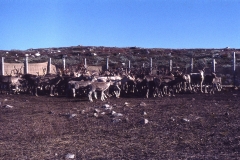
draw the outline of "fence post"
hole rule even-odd
[[[107,57],[107,62],[106,67],[108,71],[109,68],[109,57]]]
[[[212,69],[215,74],[215,65],[216,63],[214,58],[213,57],[212,66],[213,68]]]
[[[5,71],[4,66],[4,57],[2,57],[1,66],[2,67],[1,70],[1,75],[4,75],[4,69]]]
[[[63,64],[63,69],[64,71],[66,66],[65,63],[65,57],[62,58]]]
[[[191,71],[192,73],[193,71],[193,56],[191,59],[191,65],[190,63]]]
[[[236,84],[236,59],[235,52],[233,52],[233,74],[234,88]]]
[[[50,74],[51,72],[51,58],[49,58],[47,69],[47,74]]]
[[[84,67],[87,68],[87,61],[85,57],[84,62]]]
[[[152,58],[150,58],[150,73],[152,73]]]
[[[131,63],[129,59],[128,64],[128,72],[129,72],[131,67]]]
[[[169,60],[169,71],[172,72],[172,60]]]
[[[24,74],[28,74],[28,56],[25,57],[24,70]]]

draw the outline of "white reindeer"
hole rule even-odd
[[[112,82],[110,81],[108,82],[94,82],[90,85],[88,86],[90,86],[90,90],[88,95],[90,102],[93,102],[92,95],[93,92],[94,94],[95,99],[97,99],[97,92],[95,91],[101,91],[101,100],[104,101],[107,97],[104,92],[105,91],[109,88]]]

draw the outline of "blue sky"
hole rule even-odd
[[[240,0],[0,0],[0,35],[1,39],[0,46],[0,50],[7,50],[16,49],[25,50],[31,48],[67,47],[79,45],[88,46],[128,47],[133,46],[147,48],[222,48],[227,47],[236,48],[240,48]]]

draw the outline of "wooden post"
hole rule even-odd
[[[150,58],[150,73],[152,73],[152,58]]]
[[[172,60],[169,60],[169,71],[172,72]]]
[[[65,57],[62,58],[63,64],[63,69],[64,71],[66,66],[65,61]]]
[[[85,57],[84,62],[84,67],[87,68],[87,62]]]
[[[192,73],[193,71],[193,56],[191,59],[191,65],[190,63],[191,71]]]
[[[234,88],[236,84],[236,59],[235,52],[233,52],[233,74]]]
[[[4,57],[2,57],[1,66],[2,67],[1,70],[1,75],[4,75],[4,69],[5,71],[4,66]]]
[[[213,68],[212,69],[215,74],[215,65],[216,63],[214,58],[213,57],[212,66]]]
[[[51,72],[51,58],[49,58],[47,69],[47,74],[50,74]]]
[[[25,64],[24,69],[24,74],[28,74],[28,56],[25,57],[25,61],[24,66]]]
[[[128,72],[130,72],[131,64],[130,59],[128,62]]]
[[[107,64],[106,65],[108,71],[109,68],[109,57],[107,57]]]

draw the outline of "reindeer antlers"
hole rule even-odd
[[[22,73],[22,70],[23,66],[21,66],[18,70],[14,65],[14,69],[12,70],[15,75],[18,75]]]
[[[43,76],[47,75],[46,74],[46,70],[48,70],[46,68],[42,68],[43,70]]]
[[[6,70],[5,72],[7,76],[12,76],[12,74],[13,70],[12,69],[9,75]]]

